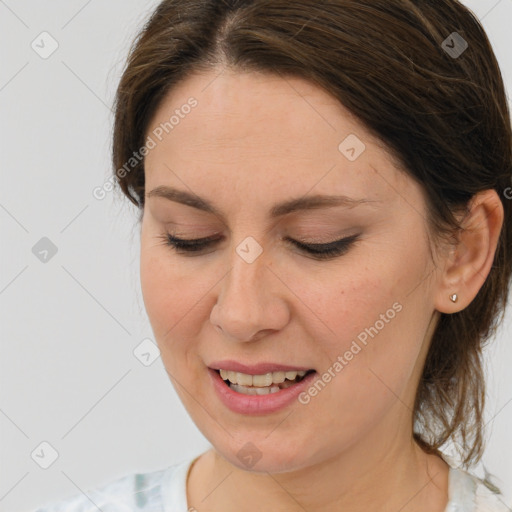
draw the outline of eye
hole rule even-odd
[[[351,246],[360,238],[360,234],[356,234],[344,238],[327,243],[321,244],[307,244],[287,237],[285,240],[291,243],[309,255],[317,259],[327,259],[336,257],[346,253]],[[166,233],[161,236],[164,244],[169,246],[179,254],[187,255],[191,256],[195,253],[199,253],[210,247],[221,239],[217,236],[198,239],[181,239],[174,236],[169,233]]]
[[[360,239],[361,234],[356,234],[327,243],[321,244],[306,244],[302,242],[288,238],[284,239],[318,259],[327,259],[340,256],[347,252],[352,245],[358,240]]]
[[[162,237],[164,244],[170,246],[174,249],[179,253],[190,253],[199,252],[205,249],[210,246],[215,242],[220,240],[220,238],[215,236],[206,238],[198,239],[192,239],[190,240],[177,238],[169,233],[165,233]]]

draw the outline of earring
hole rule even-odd
[[[453,303],[456,303],[458,299],[458,295],[456,294],[452,294],[454,295],[450,295],[450,298]]]

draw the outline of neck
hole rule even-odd
[[[382,512],[444,512],[448,497],[448,466],[440,457],[425,454],[411,437],[396,435],[386,439],[375,434],[373,439],[368,439],[332,457],[322,457],[321,462],[294,471],[274,474],[249,472],[236,467],[213,450],[205,453],[194,465],[190,473],[188,485],[188,495],[189,507],[194,507],[201,512],[219,511],[232,512],[242,510],[249,512],[264,510],[295,512],[324,512],[336,510],[346,510],[352,512],[375,510]]]

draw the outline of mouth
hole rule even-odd
[[[265,395],[277,393],[282,390],[287,389],[296,385],[306,378],[310,374],[315,373],[315,369],[295,371],[280,371],[268,372],[264,374],[255,375],[221,369],[213,369],[220,377],[226,386],[235,392],[245,395]]]
[[[226,360],[209,364],[208,373],[214,390],[221,403],[233,412],[245,415],[259,415],[276,413],[294,404],[305,389],[312,385],[318,374],[314,369],[307,369],[307,367],[295,367],[272,363],[263,363],[248,365],[231,360]]]

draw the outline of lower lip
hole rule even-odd
[[[223,380],[218,372],[212,369],[208,368],[209,375],[212,380],[215,391],[225,406],[234,412],[242,414],[269,414],[283,409],[292,403],[298,396],[302,392],[308,387],[317,374],[313,371],[299,382],[287,388],[274,393],[270,393],[266,395],[246,395],[232,390]]]

